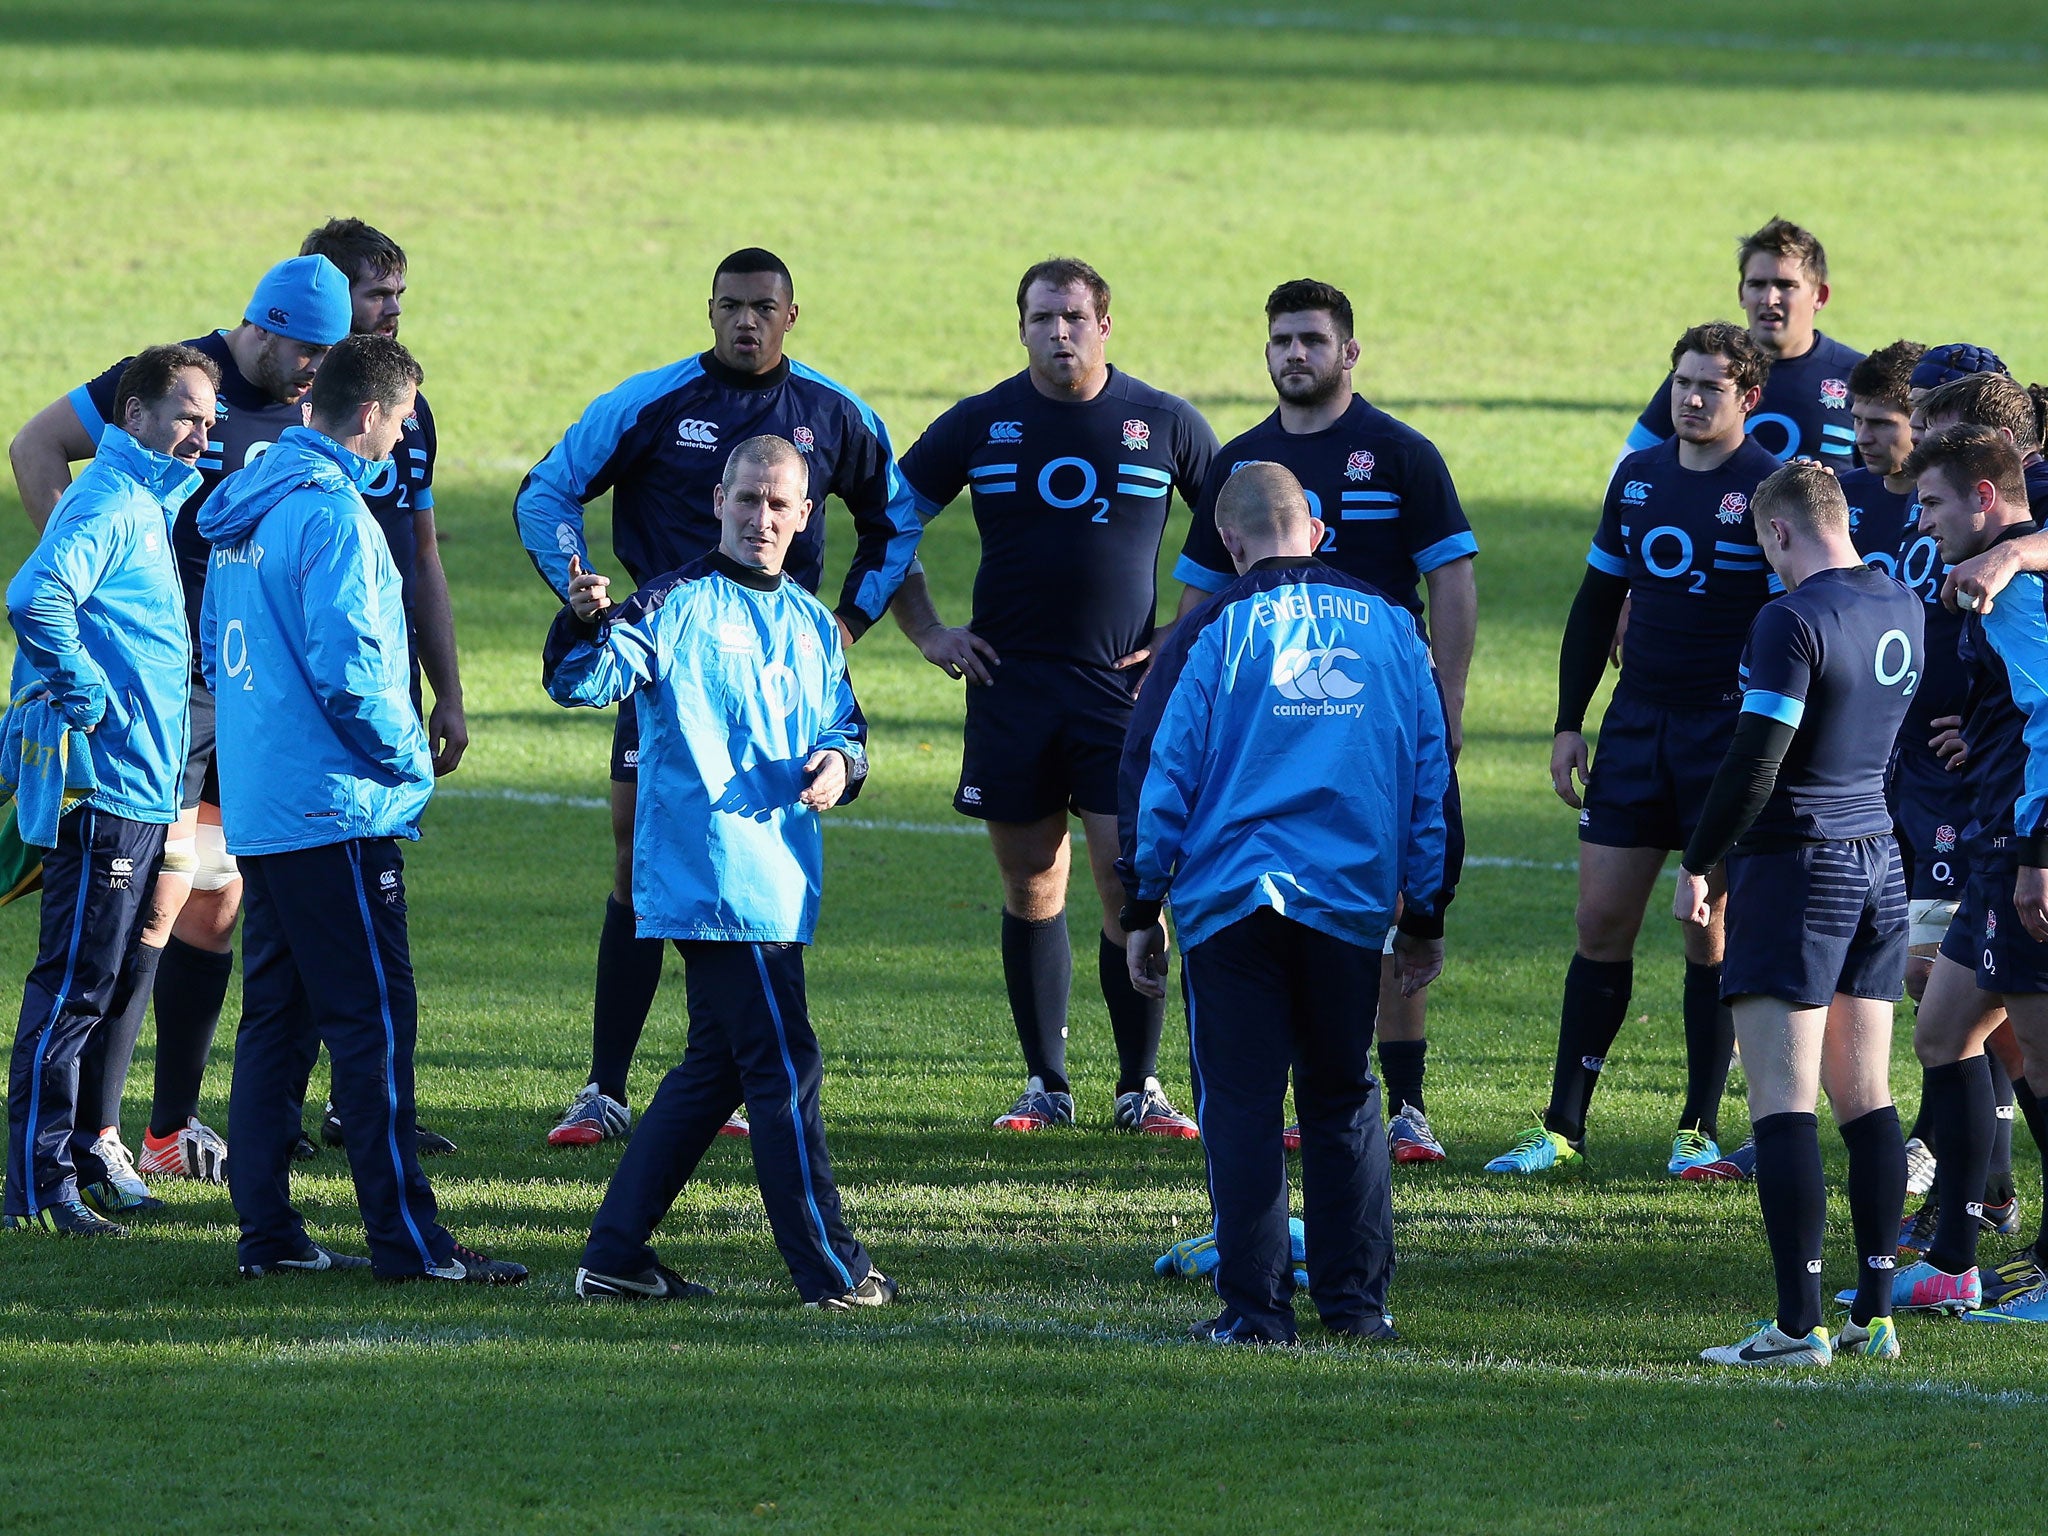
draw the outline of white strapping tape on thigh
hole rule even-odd
[[[166,839],[158,867],[163,873],[188,876],[196,870],[195,838],[191,836]]]
[[[196,890],[218,891],[240,878],[238,862],[226,849],[223,829],[220,825],[201,822],[196,827],[197,857],[193,885]]]
[[[1383,943],[1383,955],[1390,956],[1395,952],[1395,941],[1398,930],[1390,927]]]
[[[1940,945],[1958,909],[1958,900],[1916,899],[1909,901],[1909,946],[1916,948]]]

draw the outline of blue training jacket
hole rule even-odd
[[[636,693],[640,738],[633,872],[634,905],[640,937],[809,944],[815,928],[822,885],[822,834],[819,814],[798,803],[807,759],[820,748],[835,748],[848,758],[847,802],[858,794],[867,772],[866,725],[848,679],[842,643],[832,613],[794,582],[753,571],[715,552],[649,583],[599,625],[585,625],[565,606],[545,642],[543,682],[552,699],[566,706],[606,707]]]
[[[2013,808],[2014,834],[2020,864],[2048,868],[2048,585],[2038,574],[2023,572],[2015,576],[1990,609],[1978,619],[1984,635],[2004,663],[2014,705],[2026,719],[2022,731],[2025,753],[2024,784]]]
[[[1412,614],[1363,581],[1307,557],[1264,560],[1178,623],[1145,681],[1126,737],[1119,792],[1120,876],[1136,906],[1170,900],[1182,946],[1190,949],[1263,906],[1345,942],[1377,949],[1404,901],[1401,929],[1421,937],[1438,937],[1463,859],[1463,834],[1449,762],[1444,712],[1428,653]]]
[[[179,508],[201,483],[197,469],[145,448],[126,432],[109,426],[90,465],[60,499],[37,546],[7,588],[8,615],[19,641],[10,698],[40,677],[69,726],[84,729],[97,786],[90,803],[112,815],[164,825],[176,820],[188,741],[189,637],[170,532]]]
[[[225,480],[201,510],[198,530],[213,546],[202,611],[201,653],[204,676],[216,699],[222,815],[228,848],[237,855],[285,852],[375,836],[418,837],[418,821],[434,785],[424,728],[412,706],[402,587],[388,545],[359,492],[388,467],[362,458],[313,428],[293,427],[256,462]]]
[[[869,407],[844,386],[789,358],[764,375],[739,374],[708,352],[632,377],[595,399],[521,484],[514,514],[523,546],[558,597],[566,597],[570,555],[591,566],[582,507],[610,489],[613,551],[636,585],[715,551],[721,538],[711,500],[732,448],[754,435],[775,434],[793,443],[808,463],[814,515],[787,549],[783,572],[815,595],[823,579],[827,495],[838,495],[853,517],[858,539],[835,610],[854,638],[882,617],[910,568],[923,525],[883,424]]]

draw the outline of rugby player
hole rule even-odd
[[[467,747],[468,735],[450,599],[435,526],[433,482],[437,445],[434,417],[421,391],[389,461],[362,491],[363,500],[384,534],[400,578],[406,621],[412,700],[416,711],[422,710],[421,674],[433,688],[434,702],[424,721],[437,777],[454,771]],[[409,264],[404,250],[388,236],[357,218],[336,218],[308,233],[299,254],[326,256],[350,280],[351,334],[398,338]],[[458,1150],[451,1140],[423,1126],[415,1126],[421,1155],[448,1155]],[[323,1114],[320,1139],[329,1146],[345,1146],[345,1135],[330,1101]]]
[[[1252,462],[1230,477],[1209,508],[1239,578],[1174,629],[1140,700],[1121,768],[1122,912],[1132,984],[1163,997],[1166,950],[1160,903],[1171,901],[1183,946],[1190,1048],[1214,1213],[1220,1315],[1193,1325],[1194,1336],[1220,1343],[1291,1343],[1296,1339],[1282,1107],[1290,1075],[1301,1114],[1306,1259],[1311,1297],[1330,1332],[1378,1341],[1398,1339],[1386,1305],[1394,1258],[1389,1162],[1370,1052],[1385,936],[1391,931],[1401,988],[1419,990],[1443,968],[1442,919],[1458,879],[1463,831],[1451,804],[1446,712],[1417,623],[1385,595],[1314,558],[1325,531],[1295,477],[1276,463]],[[1329,766],[1334,794],[1302,796],[1302,763]]]
[[[28,753],[7,767],[23,780],[24,832],[44,847],[39,952],[25,983],[10,1068],[4,1226],[37,1226],[81,1236],[119,1236],[127,1230],[81,1204],[81,1192],[108,1213],[157,1208],[119,1135],[119,1100],[135,1035],[121,1024],[141,1017],[128,1001],[147,988],[136,956],[167,828],[177,818],[187,712],[188,647],[168,526],[200,482],[196,467],[214,419],[219,365],[195,348],[149,348],[125,368],[91,468],[63,493],[36,547],[7,588],[8,616],[19,642],[10,689],[9,739],[50,744],[61,731],[92,764],[92,792],[70,810],[50,804],[48,831],[27,823]]]
[[[1854,428],[1851,422],[1848,373],[1863,355],[1817,330],[1816,319],[1831,297],[1826,252],[1817,237],[1800,226],[1776,217],[1738,243],[1738,299],[1746,315],[1749,334],[1770,365],[1763,396],[1745,427],[1781,463],[1803,453],[1839,470],[1854,463]],[[1638,452],[1669,440],[1675,433],[1670,378],[1631,428],[1624,453]]]
[[[519,1284],[528,1271],[466,1248],[438,1223],[435,1195],[419,1165],[413,1120],[417,1005],[399,840],[414,839],[433,786],[432,759],[408,687],[400,580],[357,489],[382,471],[412,412],[421,369],[391,337],[350,336],[333,348],[308,394],[307,425],[288,429],[255,466],[231,478],[205,508],[197,530],[213,549],[201,616],[201,664],[218,700],[218,769],[227,846],[243,862],[249,894],[243,1001],[230,1097],[230,1190],[242,1230],[237,1255],[242,1276],[369,1268],[381,1279]],[[369,1258],[339,1254],[312,1241],[289,1193],[307,1071],[324,1043],[347,1138],[349,1168],[369,1242]]]
[[[142,978],[155,977],[158,1060],[155,1095],[139,1168],[145,1174],[223,1182],[226,1152],[223,1140],[196,1118],[201,1078],[232,970],[231,944],[241,899],[240,875],[222,837],[214,756],[214,700],[197,674],[196,646],[209,549],[196,530],[196,514],[223,478],[259,457],[286,429],[302,425],[301,404],[324,354],[350,330],[351,304],[345,275],[322,255],[305,255],[280,263],[261,278],[238,325],[185,343],[212,360],[221,373],[215,420],[198,466],[202,483],[180,510],[173,537],[195,654],[188,756],[184,770],[181,815],[169,832],[137,961]],[[69,479],[69,464],[91,456],[110,419],[126,359],[39,411],[14,439],[9,452],[25,512],[40,527]],[[138,1012],[147,1006],[152,988],[143,984],[129,1002]]]
[[[1925,599],[1929,657],[1900,735],[1889,789],[1909,892],[1915,945],[1907,964],[1906,989],[1916,1001],[1952,908],[1961,870],[1955,831],[1964,821],[1960,781],[1946,770],[1927,744],[1934,732],[1925,719],[1941,701],[1960,707],[1961,665],[1954,655],[1952,615],[1938,605],[1941,565],[1932,540],[1916,532],[1911,482],[1899,472],[1914,443],[1909,381],[1925,346],[1903,339],[1871,353],[1849,371],[1859,465],[1837,474],[1848,506],[1851,541],[1864,562],[1898,579]],[[1754,1176],[1755,1150],[1752,1138],[1716,1161],[1687,1167],[1680,1176],[1690,1181],[1742,1180]],[[1921,1193],[1932,1184],[1933,1158],[1921,1141],[1907,1142],[1909,1191],[1916,1167],[1925,1170]],[[1908,778],[1904,758],[1916,742],[1933,779]],[[1901,801],[1901,789],[1917,784],[1920,791]]]
[[[1428,593],[1427,639],[1445,698],[1451,756],[1456,759],[1476,624],[1475,541],[1441,454],[1427,438],[1355,394],[1353,376],[1360,354],[1349,297],[1328,283],[1299,279],[1280,285],[1267,298],[1266,366],[1279,399],[1274,414],[1221,449],[1208,475],[1174,573],[1184,584],[1179,607],[1182,616],[1235,579],[1217,527],[1215,508],[1223,486],[1237,467],[1254,460],[1280,464],[1293,473],[1325,531],[1314,553],[1322,562],[1367,581],[1423,622],[1423,585]],[[1424,1099],[1427,990],[1403,993],[1390,952],[1383,965],[1378,1017],[1379,1061],[1391,1114],[1387,1134],[1396,1163],[1441,1161],[1445,1155],[1427,1117]],[[1299,1146],[1298,1132],[1289,1127],[1287,1145]]]
[[[853,516],[859,542],[834,611],[849,645],[885,612],[912,563],[921,528],[881,419],[845,387],[785,355],[785,343],[799,316],[789,269],[770,251],[749,247],[725,257],[712,276],[708,313],[714,340],[710,350],[635,376],[599,397],[523,481],[514,508],[520,538],[538,570],[560,599],[567,601],[570,557],[589,565],[583,507],[610,489],[614,555],[636,586],[712,552],[721,537],[712,497],[733,444],[764,434],[787,438],[807,458],[813,500],[836,494]],[[610,774],[615,863],[597,953],[591,1070],[547,1138],[551,1145],[586,1145],[626,1133],[631,1121],[626,1085],[633,1055],[660,983],[664,943],[639,933],[631,898],[638,747],[635,699],[628,695],[617,711]],[[785,568],[796,584],[815,594],[823,577],[825,519],[818,515],[794,539]],[[746,1120],[735,1113],[727,1133],[746,1135]]]
[[[1197,1127],[1169,1101],[1155,1074],[1165,1004],[1135,991],[1128,976],[1116,859],[1117,768],[1135,693],[1155,642],[1156,563],[1173,491],[1195,506],[1217,448],[1214,434],[1195,408],[1108,365],[1104,352],[1111,327],[1109,286],[1087,262],[1057,257],[1027,269],[1015,294],[1027,369],[944,412],[904,457],[902,468],[922,517],[934,517],[967,487],[982,547],[969,625],[953,629],[941,622],[921,572],[906,582],[896,607],[899,624],[928,660],[968,684],[958,811],[986,822],[1003,889],[1001,962],[1026,1069],[1026,1089],[994,1125],[1018,1132],[1074,1123],[1065,1055],[1072,965],[1066,914],[1070,813],[1079,815],[1101,909],[1098,972],[1119,1060],[1112,1122],[1120,1129],[1192,1139]]]
[[[1540,1123],[1487,1165],[1488,1171],[1532,1174],[1581,1156],[1590,1099],[1633,992],[1633,948],[1667,852],[1685,846],[1736,721],[1740,698],[1738,663],[1750,622],[1768,598],[1769,571],[1749,514],[1750,496],[1777,463],[1744,429],[1761,396],[1770,364],[1747,331],[1724,321],[1690,328],[1673,348],[1672,410],[1677,439],[1627,456],[1612,481],[1563,639],[1551,774],[1556,794],[1580,813],[1578,944],[1566,977],[1551,1097]],[[1684,929],[1687,1091],[1668,1171],[1718,1160],[1717,1119],[1732,1054],[1733,1022],[1722,1003],[1719,871],[1712,871],[1711,921]],[[1583,717],[1601,679],[1616,618],[1629,597],[1634,611],[1620,678],[1603,722],[1599,756],[1589,775]]]
[[[1994,1099],[1985,1043],[2004,1013],[2014,1026],[2036,1092],[2048,1077],[2048,921],[2037,909],[2044,849],[2035,834],[2042,820],[2048,757],[2048,712],[2041,689],[2048,672],[2048,632],[2039,577],[2022,573],[2000,603],[1965,615],[1961,646],[1972,680],[1961,728],[1942,737],[1941,753],[1961,760],[1974,812],[1967,828],[1970,874],[1959,909],[1942,942],[1916,1018],[1915,1049],[1925,1071],[1926,1112],[1939,1158],[1935,1187],[1939,1215],[1926,1258],[1896,1275],[1893,1298],[1897,1306],[1967,1312],[1987,1299],[1975,1261],[1994,1134]],[[1935,537],[1951,565],[2032,531],[2020,455],[2000,431],[1966,424],[1927,435],[1905,465],[1916,483],[1921,528]]]
[[[1776,1317],[1736,1343],[1703,1351],[1709,1363],[1762,1367],[1827,1365],[1837,1347],[1822,1324],[1822,1261],[1826,1199],[1815,1109],[1823,1087],[1849,1154],[1848,1195],[1859,1263],[1859,1286],[1839,1348],[1872,1357],[1897,1358],[1900,1347],[1890,1318],[1895,1236],[1905,1199],[1905,1155],[1888,1082],[1893,1005],[1902,993],[1908,934],[1907,896],[1884,785],[1893,742],[1924,668],[1922,604],[1897,582],[1863,564],[1851,538],[1848,502],[1831,472],[1803,459],[1772,473],[1751,499],[1757,537],[1787,594],[1757,614],[1744,650],[1741,716],[1684,852],[1672,910],[1681,924],[1704,928],[1711,915],[1706,871],[1725,867],[1727,940],[1723,989],[1733,1008],[1747,1078],[1760,1204],[1776,1276]]]
[[[818,1103],[823,1064],[805,1001],[804,952],[813,937],[823,879],[821,812],[857,796],[867,775],[866,726],[848,679],[839,623],[812,595],[782,577],[785,556],[813,513],[806,458],[788,440],[763,434],[733,447],[713,498],[722,533],[716,550],[654,579],[624,605],[612,604],[608,579],[571,562],[569,602],[550,627],[543,682],[558,704],[602,707],[639,694],[642,744],[634,897],[644,930],[673,942],[684,959],[691,1034],[681,1063],[663,1078],[605,1192],[573,1283],[583,1299],[671,1300],[710,1293],[661,1264],[648,1242],[736,1105],[749,1104],[755,1173],[776,1243],[807,1306],[837,1312],[889,1304],[898,1287],[875,1267],[843,1218]]]
[[[2002,371],[1987,366],[1974,373],[1963,372],[1915,393],[1912,418],[1916,437],[1954,425],[1975,424],[1996,428],[2023,458],[2030,502],[2037,520],[2048,501],[2048,466],[2040,452],[2039,419],[2031,394]],[[2011,1166],[2011,1145],[2019,1079],[2025,1070],[2012,1029],[2003,1022],[1989,1036],[1986,1052],[1994,1099],[1994,1135],[1983,1217],[1987,1231],[2008,1234],[2017,1231],[2021,1218]],[[1924,1109],[1908,1143],[1910,1189],[1922,1195],[1932,1186],[1935,1154],[1928,1137]],[[1920,587],[1928,601],[1930,634],[1941,634],[1951,657],[1961,618],[1940,604],[1938,574]],[[1946,709],[1915,704],[1908,721],[1945,731],[1960,723],[1966,679],[1944,701]],[[1938,1211],[1930,1200],[1904,1225],[1900,1242],[1901,1253],[1924,1253],[1932,1239]],[[1909,769],[1902,744],[1900,769],[1928,782],[1939,776],[1954,799],[1960,790],[1960,778],[1924,748]],[[1995,353],[1957,346],[1947,367],[1952,373],[1960,364],[1996,362]],[[1936,842],[1954,842],[1954,828],[1962,823],[1945,817],[1935,829]],[[1932,914],[1944,930],[1954,908]],[[1944,570],[1937,561],[1922,561],[1914,569]],[[1917,535],[1917,545],[1932,544],[1927,535]]]

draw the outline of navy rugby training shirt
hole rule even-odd
[[[1751,437],[1780,463],[1803,454],[1841,471],[1855,463],[1854,432],[1847,381],[1850,371],[1864,355],[1816,330],[1813,345],[1802,357],[1772,362],[1759,405],[1746,424]],[[1662,388],[1643,410],[1627,438],[1626,449],[1636,452],[1672,438],[1675,430],[1670,408],[1671,376],[1668,372]]]
[[[1924,628],[1924,661],[1919,684],[1910,699],[1898,740],[1899,750],[1938,767],[1939,761],[1926,744],[1933,734],[1932,719],[1962,714],[1969,686],[1967,671],[1959,651],[1964,616],[1942,605],[1940,594],[1948,566],[1941,560],[1935,538],[1918,532],[1918,502],[1913,492],[1895,493],[1885,488],[1882,477],[1859,467],[1842,473],[1839,480],[1850,509],[1852,538],[1865,563],[1890,575],[1922,601]]]
[[[1237,579],[1215,523],[1215,503],[1230,475],[1246,463],[1265,460],[1286,467],[1302,484],[1312,512],[1327,528],[1316,554],[1324,563],[1368,582],[1419,617],[1423,611],[1420,579],[1442,566],[1477,553],[1477,544],[1441,455],[1428,438],[1357,396],[1343,416],[1323,431],[1298,434],[1283,430],[1278,411],[1221,449],[1206,479],[1174,576],[1206,593],[1218,591]]]
[[[1195,407],[1112,368],[1104,390],[1086,402],[1052,400],[1035,389],[1026,371],[954,406],[932,424],[901,461],[921,515],[929,520],[967,488],[982,543],[970,628],[996,649],[1106,667],[1150,644],[1156,607],[1156,564],[1173,491],[1193,507],[1218,449],[1215,435]]]
[[[596,399],[521,485],[514,511],[523,546],[558,595],[566,594],[568,557],[583,550],[583,506],[608,490],[612,493],[613,553],[637,587],[716,550],[721,535],[711,499],[733,447],[757,435],[779,435],[802,451],[811,469],[812,517],[790,546],[784,571],[814,595],[823,579],[827,495],[837,495],[853,516],[859,541],[835,611],[855,638],[883,614],[910,567],[921,529],[882,422],[856,395],[820,373],[787,358],[764,375],[731,370],[708,351],[628,379]]]
[[[1622,459],[1609,486],[1602,517],[1586,558],[1590,567],[1629,582],[1631,606],[1619,687],[1640,700],[1665,707],[1706,708],[1738,702],[1739,662],[1752,620],[1770,596],[1770,571],[1755,536],[1749,503],[1758,484],[1778,467],[1770,453],[1748,439],[1714,471],[1692,471],[1680,465],[1676,439]]]
[[[1753,845],[1849,840],[1884,835],[1894,827],[1884,788],[1894,739],[1924,667],[1923,630],[1919,601],[1882,571],[1867,566],[1818,572],[1758,613],[1744,650],[1742,711],[1778,721],[1795,729],[1770,797],[1743,839]]]

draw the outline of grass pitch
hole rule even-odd
[[[2048,22],[2017,0],[1935,14],[1900,0],[1739,1],[1665,20],[1617,0],[1462,0],[1408,12],[1344,0],[1289,14],[1204,4],[367,4],[345,12],[204,0],[189,6],[0,3],[0,429],[135,347],[233,321],[256,275],[329,213],[361,213],[412,254],[408,321],[445,436],[438,494],[475,742],[411,858],[423,1117],[464,1147],[432,1169],[453,1229],[536,1270],[523,1292],[234,1279],[226,1196],[191,1188],[127,1244],[8,1243],[0,1252],[0,1528],[649,1531],[1265,1530],[1912,1525],[1951,1514],[1939,1469],[2037,1448],[2048,1374],[2035,1333],[1909,1321],[1900,1366],[1843,1362],[1813,1381],[1737,1381],[1693,1362],[1771,1306],[1753,1193],[1681,1186],[1660,1173],[1681,1082],[1676,936],[1652,914],[1632,1022],[1600,1093],[1590,1169],[1565,1183],[1507,1183],[1478,1174],[1543,1099],[1572,905],[1573,822],[1545,781],[1554,649],[1608,465],[1684,324],[1734,311],[1732,240],[1780,211],[1827,239],[1838,285],[1824,327],[1867,349],[1899,335],[1990,342],[2026,377],[2048,373],[2036,164]],[[594,938],[611,860],[601,797],[609,720],[554,709],[536,686],[549,599],[516,545],[508,509],[519,476],[599,389],[702,346],[705,278],[719,254],[755,242],[791,260],[804,313],[792,350],[863,393],[904,446],[947,404],[1020,366],[1008,309],[1016,272],[1054,249],[1088,255],[1116,284],[1114,361],[1197,402],[1226,437],[1266,412],[1259,304],[1273,282],[1309,271],[1347,286],[1359,307],[1365,390],[1442,444],[1481,537],[1482,619],[1463,766],[1472,854],[1434,1004],[1430,1104],[1453,1161],[1398,1177],[1400,1347],[1227,1356],[1175,1342],[1209,1298],[1150,1275],[1149,1259],[1206,1222],[1198,1150],[1107,1135],[1112,1054],[1085,962],[1075,996],[1073,1057],[1084,1130],[1023,1140],[986,1132],[1018,1077],[995,951],[999,898],[982,839],[950,814],[961,696],[886,627],[854,653],[875,740],[872,787],[829,835],[826,918],[809,964],[835,1158],[852,1219],[907,1300],[879,1316],[820,1318],[794,1308],[738,1146],[720,1144],[665,1229],[665,1257],[721,1288],[712,1304],[660,1311],[579,1308],[566,1282],[614,1152],[550,1153],[539,1139],[584,1069]],[[975,543],[961,508],[926,543],[943,610],[964,617]],[[346,1171],[330,1152],[301,1184],[323,1237],[352,1239]],[[633,1079],[642,1102],[684,1039],[673,969]],[[19,978],[34,946],[32,905],[0,915],[0,977]],[[0,495],[0,555],[10,570],[28,544],[8,486]],[[1989,1525],[2020,1507],[1993,1476],[1971,1511]],[[1848,1283],[1847,1212],[1836,1205],[1829,1284]],[[145,1034],[128,1119],[138,1137],[152,1062]],[[1173,1022],[1164,1076],[1185,1095],[1185,1046]],[[225,1048],[205,1108],[224,1123]]]

